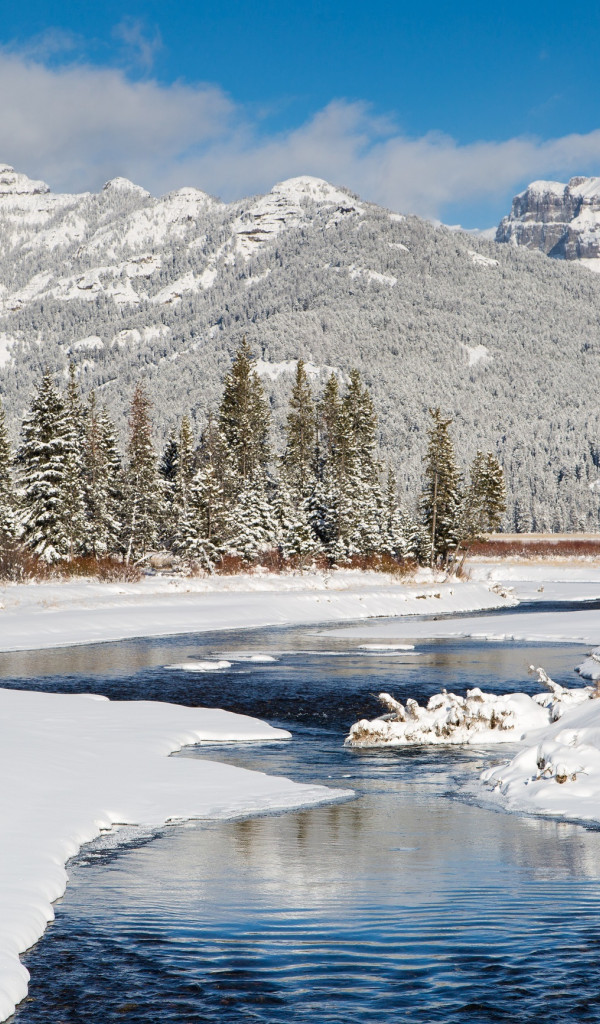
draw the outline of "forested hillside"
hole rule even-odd
[[[69,359],[75,360],[84,392],[94,388],[116,422],[124,423],[135,384],[144,379],[153,403],[160,442],[186,412],[198,433],[216,406],[231,357],[245,335],[256,355],[276,423],[281,426],[297,358],[304,359],[318,391],[334,368],[345,381],[353,366],[361,372],[379,414],[381,453],[393,465],[406,498],[419,492],[430,405],[454,418],[453,433],[466,465],[479,449],[493,449],[506,470],[509,508],[507,527],[516,530],[598,528],[600,500],[590,487],[600,475],[600,431],[597,408],[600,373],[600,279],[579,265],[549,260],[543,254],[489,242],[378,208],[316,179],[302,178],[280,184],[266,197],[225,205],[195,189],[183,189],[159,199],[118,178],[97,195],[53,196],[44,186],[6,168],[0,172],[0,388],[14,436],[44,368],[66,373]]]

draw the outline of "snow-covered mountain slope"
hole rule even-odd
[[[462,459],[469,461],[478,447],[494,447],[506,468],[511,496],[510,528],[598,528],[599,497],[588,485],[600,477],[600,429],[597,422],[597,383],[600,379],[600,279],[571,262],[546,259],[524,247],[502,245],[384,210],[318,178],[300,177],[279,183],[265,196],[225,204],[190,186],[157,198],[122,177],[112,180],[97,194],[55,195],[43,184],[5,167],[0,169],[0,388],[15,436],[35,383],[46,365],[62,374],[73,357],[85,392],[94,386],[123,429],[134,382],[144,376],[154,402],[158,442],[186,411],[199,430],[219,400],[223,376],[244,334],[254,348],[277,425],[281,422],[297,357],[306,359],[317,392],[332,369],[343,378],[354,365],[362,372],[380,413],[382,454],[393,462],[407,497],[419,489],[429,407],[439,405],[455,418],[455,436]]]
[[[600,271],[600,177],[573,177],[568,184],[551,181],[534,181],[528,188],[513,199],[511,214],[502,220],[497,230],[496,241],[507,242],[533,249],[539,249],[551,257],[568,260],[581,260],[589,269]]]

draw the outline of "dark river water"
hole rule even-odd
[[[263,718],[292,730],[294,739],[285,743],[189,748],[177,756],[212,758],[259,770],[355,790],[354,800],[295,812],[227,822],[202,822],[167,828],[151,839],[132,836],[120,847],[92,843],[70,864],[70,885],[44,938],[24,959],[32,975],[29,997],[16,1012],[14,1024],[73,1024],[238,1022],[336,1024],[360,1022],[537,1022],[600,1021],[600,831],[564,823],[511,816],[469,803],[460,789],[491,758],[503,758],[509,751],[422,749],[358,753],[342,746],[350,723],[380,711],[373,694],[381,690],[422,699],[439,689],[536,690],[526,673],[529,663],[544,665],[557,680],[574,686],[573,666],[582,659],[582,646],[468,641],[416,641],[416,653],[361,652],[358,645],[369,642],[369,623],[362,623],[360,639],[334,639],[323,627],[145,640],[50,651],[0,655],[1,685],[67,692],[92,691],[117,699],[143,698],[222,707]],[[190,658],[231,660],[231,669],[191,674],[167,668]],[[258,653],[274,656],[272,664],[242,660]]]

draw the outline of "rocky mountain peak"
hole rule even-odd
[[[45,182],[33,180],[26,175],[15,171],[13,167],[7,164],[0,164],[0,196],[5,196],[36,195],[45,194],[50,192],[50,188]]]
[[[583,260],[590,269],[600,270],[600,177],[575,176],[567,184],[554,181],[534,181],[521,193],[514,197],[510,214],[501,221],[496,233],[496,242],[506,242],[539,250],[554,258],[569,260]]]

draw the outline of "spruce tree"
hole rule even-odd
[[[85,494],[88,522],[86,551],[96,557],[114,554],[119,550],[121,500],[122,496],[120,486],[121,462],[114,427],[106,411],[98,407],[96,396],[92,390],[88,399],[83,457]]]
[[[251,563],[258,561],[263,554],[277,548],[278,540],[278,527],[277,520],[267,494],[267,482],[264,474],[257,472],[246,483],[239,495],[231,516],[231,536],[227,544],[227,553],[239,556],[246,562]]]
[[[68,540],[68,558],[85,551],[88,537],[88,517],[87,513],[84,474],[85,424],[82,400],[77,382],[75,365],[72,361],[69,365],[69,375],[65,403],[66,422],[65,437],[63,496],[66,514],[65,520]]]
[[[279,551],[285,561],[293,561],[301,566],[305,564],[307,560],[322,549],[312,529],[308,503],[307,499],[302,500],[289,487],[284,476],[279,482],[273,506],[273,510],[277,526],[277,540]]]
[[[269,430],[270,416],[261,381],[253,365],[253,359],[250,347],[245,338],[234,358],[231,368],[225,379],[222,399],[219,412],[219,426],[226,444],[229,459],[233,467],[236,493],[240,492],[256,471],[265,469],[270,456],[269,441]]]
[[[163,490],[157,464],[157,458],[152,441],[152,430],[150,416],[150,401],[142,384],[137,384],[132,401],[129,425],[129,439],[123,481],[124,503],[123,530],[123,548],[126,562],[144,557],[156,542],[163,510]]]
[[[46,371],[22,426],[22,438],[17,454],[17,461],[21,498],[20,520],[23,540],[34,552],[50,562],[68,557],[71,552],[71,539],[70,508],[65,498],[67,457],[70,452],[71,435],[64,402],[55,385],[51,373]]]
[[[432,423],[428,431],[429,439],[425,462],[425,484],[420,504],[421,518],[430,543],[430,561],[433,566],[440,556],[446,560],[458,544],[458,520],[460,496],[460,475],[456,465],[453,445],[449,431],[452,420],[443,418],[440,408],[430,409]]]
[[[483,514],[483,529],[487,532],[497,531],[501,527],[506,511],[506,488],[503,470],[498,460],[493,453],[488,451],[481,462],[476,483],[477,489],[481,496],[481,502]]]
[[[0,401],[0,546],[4,546],[9,540],[14,540],[17,534],[16,498],[12,478],[11,468],[12,464],[12,454],[6,427],[4,407]]]
[[[190,485],[186,510],[178,519],[173,540],[173,549],[185,558],[198,563],[205,569],[212,570],[221,553],[226,532],[225,527],[226,522],[222,484],[214,467],[209,461],[195,473]]]
[[[289,489],[300,498],[306,498],[314,486],[315,481],[317,428],[316,423],[316,411],[311,388],[306,372],[304,361],[300,358],[297,364],[295,380],[289,402],[289,410],[286,423],[286,447],[282,460],[285,477]]]

